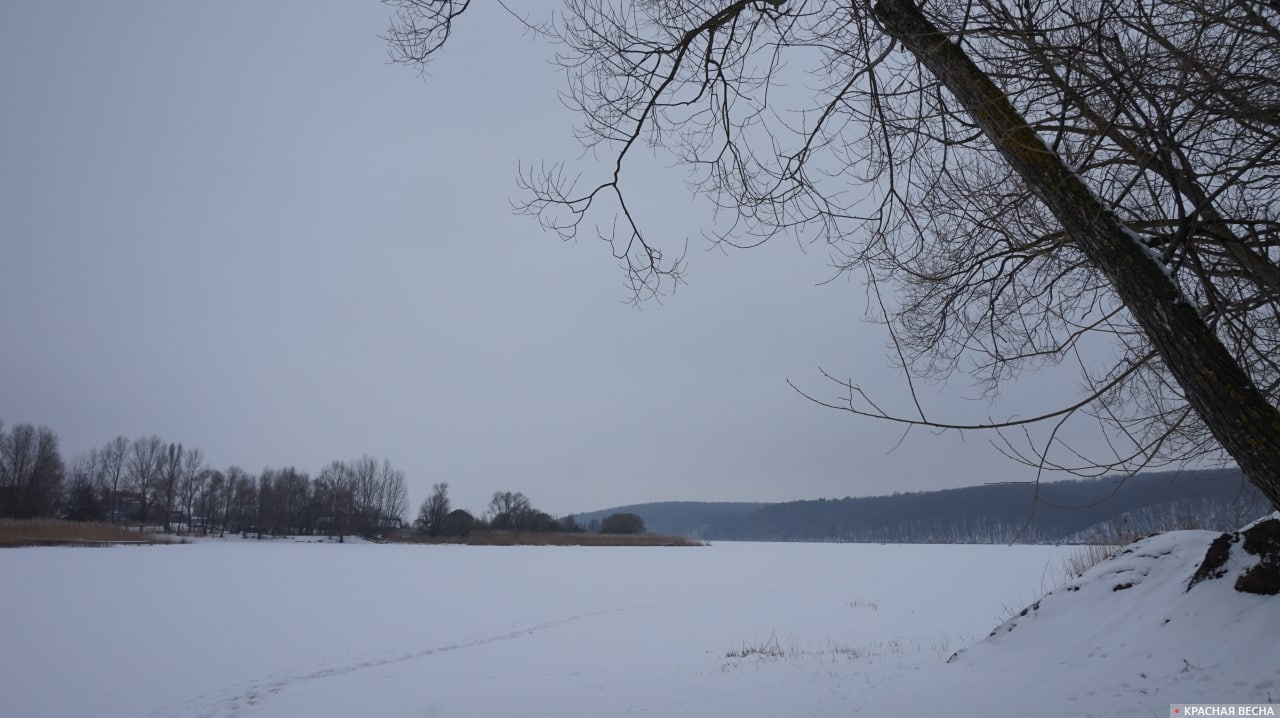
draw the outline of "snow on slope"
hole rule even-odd
[[[1172,703],[1280,703],[1280,597],[1236,592],[1234,579],[1258,560],[1233,550],[1223,577],[1187,586],[1219,533],[1183,530],[1156,535],[1126,547],[1122,552],[1062,585],[998,627],[985,640],[955,656],[951,662],[884,687],[862,713],[869,716],[886,715],[1012,716],[1164,716]]]

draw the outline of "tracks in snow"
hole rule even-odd
[[[659,603],[596,610],[536,624],[508,632],[467,641],[424,649],[390,657],[327,667],[309,671],[300,671],[275,678],[264,678],[223,691],[223,695],[210,705],[197,706],[203,696],[187,701],[179,711],[164,707],[151,712],[152,718],[163,718],[174,715],[194,715],[200,718],[237,718],[245,712],[252,712],[273,696],[296,685],[313,681],[406,662],[441,654],[513,640],[553,628],[603,615],[653,607]]]

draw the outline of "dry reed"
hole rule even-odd
[[[115,525],[102,523],[85,523],[51,519],[0,519],[0,547],[75,545],[86,546],[98,546],[105,545],[171,543],[175,541],[166,537],[160,537]]]
[[[506,531],[478,531],[465,536],[443,537],[431,537],[414,534],[387,537],[388,542],[399,543],[483,545],[494,546],[513,546],[517,545],[548,546],[702,546],[703,542],[685,537],[646,533],[642,534],[608,534],[557,532],[545,533]]]

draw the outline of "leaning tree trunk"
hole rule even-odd
[[[889,34],[903,44],[949,90],[1009,164],[1052,213],[1087,259],[1107,276],[1123,304],[1135,318],[1202,420],[1251,482],[1280,509],[1280,415],[1214,333],[1136,237],[1046,145],[998,87],[965,53],[923,15],[913,0],[877,0],[873,10]]]

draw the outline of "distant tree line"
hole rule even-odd
[[[130,441],[121,435],[75,458],[67,469],[60,454],[57,435],[48,427],[19,424],[7,429],[0,422],[0,518],[60,517],[76,521],[99,521],[157,527],[166,532],[213,534],[293,535],[370,536],[400,528],[409,506],[404,472],[367,454],[355,460],[329,462],[314,478],[294,467],[266,468],[255,474],[233,465],[224,470],[208,466],[201,450],[148,435]]]
[[[888,496],[809,500],[772,504],[676,502],[635,505],[582,515],[593,518],[623,511],[642,515],[652,531],[705,539],[791,541],[830,541],[908,543],[1088,543],[1130,539],[1159,531],[1188,528],[1230,531],[1270,510],[1268,502],[1234,468],[1057,482],[992,484],[937,491],[898,493]]]
[[[148,434],[131,440],[121,435],[64,463],[56,433],[48,427],[22,423],[8,428],[0,421],[0,518],[60,518],[83,522],[106,522],[173,533],[223,536],[236,533],[258,537],[290,535],[373,536],[400,529],[409,508],[405,475],[388,461],[366,455],[354,460],[331,460],[314,477],[296,467],[266,468],[255,474],[235,465],[222,469],[209,466],[201,450]],[[480,517],[451,506],[447,482],[439,482],[423,502],[413,525],[418,532],[434,537],[465,536],[474,531],[637,533],[646,532],[643,517],[622,511],[581,524],[572,515],[557,519],[537,508],[523,492],[497,491]]]
[[[895,543],[1055,543],[1091,540],[1106,540],[1180,528],[1234,529],[1270,509],[1266,500],[1234,469],[1041,483],[992,484],[939,491],[903,493],[877,497],[791,502],[764,507],[739,520],[719,527],[719,538],[778,540],[834,540]]]
[[[474,531],[509,531],[543,533],[564,532],[572,533],[585,532],[630,534],[646,532],[644,520],[635,514],[614,514],[603,521],[595,520],[586,525],[579,524],[572,515],[557,519],[534,507],[530,499],[521,492],[495,491],[489,503],[487,513],[479,518],[462,509],[453,509],[448,494],[449,484],[443,482],[433,485],[432,493],[421,503],[414,527],[419,533],[432,537],[464,537]]]

